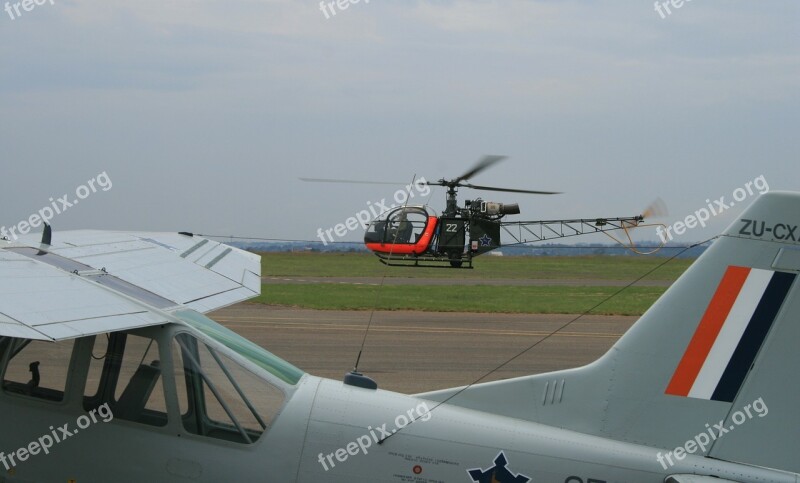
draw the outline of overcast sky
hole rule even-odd
[[[0,141],[2,166],[0,226],[13,226],[48,204],[104,171],[114,187],[96,192],[52,221],[56,230],[84,228],[178,231],[308,239],[396,191],[392,186],[323,185],[300,182],[299,177],[405,180],[457,176],[484,154],[505,154],[510,158],[474,179],[473,183],[565,192],[551,197],[462,191],[462,197],[521,203],[524,219],[635,215],[658,196],[670,209],[665,224],[681,219],[762,175],[771,190],[799,190],[800,1],[693,0],[661,17],[651,1],[362,1],[325,18],[318,1],[51,0],[28,11],[0,11]],[[714,219],[708,231],[693,230],[676,241],[700,240],[724,229],[750,199]],[[431,194],[431,205],[441,211],[445,195],[440,189]],[[346,239],[360,239],[361,230]]]

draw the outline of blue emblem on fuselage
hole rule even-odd
[[[525,475],[512,473],[507,467],[508,461],[502,450],[495,459],[493,467],[483,470],[479,468],[468,470],[469,475],[475,483],[527,483],[531,479]]]

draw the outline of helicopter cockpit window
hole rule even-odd
[[[369,224],[365,234],[365,243],[384,243],[385,234],[386,228],[386,220],[376,220]]]
[[[184,428],[188,433],[244,444],[254,443],[266,431],[283,404],[285,397],[283,391],[257,376],[223,353],[212,348],[189,334],[184,333],[176,335],[173,345],[173,358],[175,362],[175,376],[180,411]]]
[[[74,344],[74,340],[62,341],[56,343],[25,339],[3,338],[3,351],[8,353],[6,366],[3,373],[3,388],[5,392],[18,394],[51,401],[62,401],[67,383],[68,369],[70,365]]]
[[[385,243],[408,244],[416,244],[423,233],[428,221],[428,214],[424,209],[417,207],[402,207],[391,212],[383,219],[377,220],[371,224],[365,236],[365,241],[369,243]]]
[[[427,215],[423,210],[412,208],[406,208],[393,213],[388,219],[388,233],[389,237],[387,241],[391,243],[412,244],[416,243],[422,234],[427,223]]]

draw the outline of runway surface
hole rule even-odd
[[[488,314],[396,311],[392,312],[375,312],[366,339],[359,370],[377,381],[380,388],[407,393],[414,393],[469,384],[490,373],[482,382],[551,371],[584,365],[599,358],[639,317],[607,316],[584,316],[575,321],[576,315]],[[304,370],[315,375],[339,379],[354,366],[370,316],[368,311],[320,311],[279,307],[253,303],[244,303],[209,314],[212,318]],[[554,335],[496,371],[491,371],[532,345],[561,328]]]
[[[262,277],[262,283],[267,284],[302,284],[321,283],[359,285],[420,285],[424,286],[465,285],[511,286],[609,286],[620,287],[630,285],[630,280],[578,279],[475,279],[386,277],[382,282],[381,277],[294,277],[284,276],[282,277]],[[675,281],[669,280],[641,280],[634,285],[638,286],[661,287],[668,287]]]

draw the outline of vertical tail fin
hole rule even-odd
[[[460,405],[621,440],[666,448],[681,447],[701,433],[708,434],[709,443],[695,452],[720,459],[800,472],[800,418],[797,413],[800,406],[800,289],[797,281],[800,265],[800,193],[774,192],[760,196],[601,359],[583,368],[477,385],[448,401]],[[446,390],[423,396],[442,401],[456,390]]]

